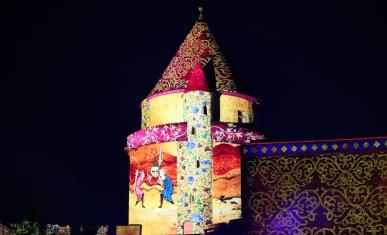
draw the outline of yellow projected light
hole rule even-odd
[[[252,123],[254,120],[253,107],[253,103],[250,101],[246,99],[235,96],[225,95],[221,95],[220,98],[220,121],[223,122],[229,122]]]

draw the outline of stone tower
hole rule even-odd
[[[213,162],[212,155],[211,122],[211,106],[212,96],[207,87],[205,75],[201,67],[200,63],[197,63],[183,95],[183,110],[184,119],[187,124],[187,141],[180,143],[181,148],[178,154],[178,162],[177,175],[179,188],[177,213],[178,217],[178,232],[182,233],[184,228],[184,224],[191,221],[192,233],[204,233],[203,228],[212,223],[212,166]]]
[[[201,14],[198,19],[152,91],[141,103],[142,115],[141,129],[129,135],[127,139],[127,148],[130,163],[129,204],[129,224],[143,224],[143,234],[203,233],[208,226],[214,223],[222,223],[241,217],[241,184],[240,145],[262,140],[263,136],[259,132],[249,129],[248,124],[254,121],[253,105],[260,104],[256,98],[242,93],[231,71],[230,67]]]

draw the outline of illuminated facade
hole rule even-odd
[[[149,96],[141,102],[142,115],[141,130],[129,135],[127,139],[127,151],[130,158],[129,224],[143,224],[143,234],[203,233],[208,226],[215,223],[226,223],[231,220],[241,218],[241,170],[240,145],[259,141],[264,138],[261,133],[241,126],[241,123],[252,123],[254,119],[253,105],[259,104],[256,98],[241,93],[228,64],[202,16],[201,15],[187,36]]]
[[[313,141],[273,142],[262,142],[264,135],[245,126],[254,122],[254,105],[260,104],[255,98],[242,93],[208,26],[200,16],[150,94],[141,102],[142,116],[141,129],[127,136],[127,149],[130,161],[129,225],[141,224],[143,234],[202,234],[210,225],[228,222],[242,217],[242,201],[244,206],[244,223],[235,234],[327,234],[386,234],[387,150],[387,137]],[[245,187],[243,198],[241,194],[241,181]],[[225,229],[230,229],[233,223],[229,222]],[[241,162],[246,170],[241,173]]]
[[[246,188],[243,197],[244,201],[245,229],[251,234],[325,234],[329,235],[342,234],[387,234],[387,137],[381,137],[346,139],[278,142],[263,143],[244,145],[243,150],[243,163],[246,170],[243,181]]]

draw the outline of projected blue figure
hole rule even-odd
[[[165,172],[162,168],[160,171],[160,175],[159,179],[160,185],[161,185],[165,188],[163,189],[165,190],[161,191],[160,198],[160,204],[159,208],[162,208],[164,198],[172,204],[174,204],[172,197],[172,195],[174,191],[174,187],[172,182],[168,176],[164,174],[166,173]]]

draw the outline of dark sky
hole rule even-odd
[[[128,160],[124,152],[126,136],[140,128],[140,102],[151,90],[197,18],[198,1],[88,1],[28,1],[1,7],[1,45],[2,63],[0,87],[1,112],[0,179],[0,221],[17,220],[28,205],[39,205],[43,223],[125,224],[127,220]],[[219,1],[209,0],[204,3],[205,17],[221,47],[244,83],[252,93],[263,101],[257,120],[257,127],[265,132],[273,140],[294,140],[376,136],[387,135],[386,27],[383,1],[347,1]]]

